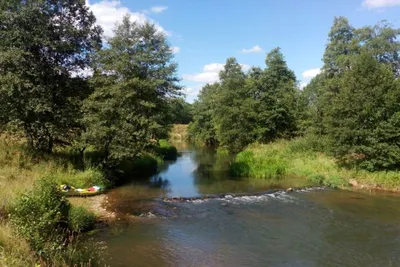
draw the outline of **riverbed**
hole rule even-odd
[[[107,197],[107,208],[121,218],[137,218],[132,220],[121,220],[110,226],[100,239],[108,245],[104,256],[109,266],[293,266],[400,266],[400,198],[396,195],[343,191],[324,188],[315,188],[286,192],[286,188],[292,185],[303,186],[304,181],[291,178],[270,182],[261,180],[237,179],[229,175],[229,157],[217,154],[211,150],[183,145],[180,148],[180,155],[176,161],[167,162],[161,172],[151,177],[144,177],[131,183],[111,191]],[[165,201],[173,197],[194,197],[221,194],[223,196],[210,199],[189,201]],[[276,192],[270,192],[271,187],[284,189]],[[239,197],[238,193],[247,193]]]

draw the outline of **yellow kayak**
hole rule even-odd
[[[106,191],[102,188],[98,186],[94,186],[86,189],[77,188],[67,185],[60,185],[60,189],[61,191],[64,195],[72,197],[73,196],[93,196],[101,194],[105,192]]]

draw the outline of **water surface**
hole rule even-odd
[[[112,191],[109,196],[109,204],[117,213],[143,215],[142,219],[133,222],[115,225],[103,238],[107,241],[108,250],[106,256],[111,266],[400,266],[400,198],[394,195],[358,193],[335,190],[306,190],[290,193],[281,192],[256,196],[235,197],[228,195],[224,197],[203,201],[179,202],[164,202],[162,197],[184,196],[188,197],[216,193],[255,192],[265,191],[271,187],[287,187],[286,181],[280,183],[254,182],[247,179],[237,181],[228,175],[229,156],[219,157],[212,151],[190,147],[181,149],[181,156],[174,162],[170,162],[162,172],[141,183],[133,183]],[[291,183],[298,182],[288,179]]]

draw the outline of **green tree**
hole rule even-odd
[[[257,75],[251,74],[250,79],[254,79],[253,93],[256,97],[256,101],[253,105],[255,109],[257,130],[257,140],[263,142],[268,142],[280,137],[288,137],[294,135],[297,128],[297,118],[299,99],[299,93],[296,87],[296,78],[294,72],[287,67],[287,64],[279,48],[277,48],[268,53],[265,61],[267,68]]]
[[[369,170],[394,168],[398,167],[400,160],[400,130],[399,126],[400,110],[400,91],[399,82],[395,79],[390,65],[380,63],[369,53],[364,52],[352,58],[350,62],[351,68],[345,72],[342,78],[336,80],[339,89],[337,93],[331,96],[331,103],[326,109],[325,123],[329,136],[335,145],[333,148],[336,155],[342,159],[348,159]]]
[[[293,72],[288,68],[280,49],[276,47],[266,57],[267,68],[263,69],[254,67],[246,75],[242,72],[241,65],[233,58],[228,58],[224,68],[220,73],[220,82],[215,84],[204,87],[199,96],[199,100],[193,105],[193,122],[189,127],[191,135],[209,144],[217,144],[225,147],[235,152],[239,151],[252,142],[268,142],[278,138],[294,136],[297,130],[297,121],[300,111],[299,91],[296,86],[296,78]]]
[[[104,152],[104,165],[109,167],[119,163],[126,159],[133,159],[156,144],[158,139],[166,137],[168,134],[171,116],[168,115],[169,107],[169,99],[180,94],[180,87],[175,83],[179,80],[176,75],[176,64],[172,61],[173,55],[165,37],[153,24],[147,23],[141,25],[130,21],[129,16],[125,16],[122,23],[116,27],[114,37],[108,40],[108,46],[98,53],[93,65],[94,75],[91,81],[94,91],[85,102],[84,108],[85,114],[83,121],[87,130],[83,138],[91,145]]]
[[[225,146],[234,151],[238,151],[251,142],[252,139],[251,122],[248,118],[248,114],[244,108],[247,106],[244,102],[247,98],[246,80],[246,76],[243,72],[240,64],[236,60],[235,58],[228,58],[223,70],[219,73],[220,81],[220,85],[215,98],[216,102],[213,111],[212,119],[214,123],[217,137],[220,145]]]
[[[213,84],[208,84],[202,88],[198,96],[198,100],[194,102],[192,106],[193,120],[189,125],[188,129],[190,138],[195,140],[199,140],[205,144],[209,146],[214,146],[218,145],[218,140],[216,136],[215,127],[213,120],[213,110],[215,106],[215,97],[219,88],[218,82]]]
[[[40,150],[51,151],[54,143],[60,140],[70,140],[70,136],[80,128],[77,120],[80,116],[80,105],[82,101],[89,93],[89,89],[84,79],[80,77],[73,77],[72,73],[81,71],[88,65],[92,52],[101,45],[101,29],[95,25],[95,18],[82,1],[78,0],[52,1],[39,0],[35,1],[19,1],[5,0],[0,3],[0,93],[1,118],[0,122],[15,126],[23,131],[31,147]]]
[[[183,98],[171,98],[169,102],[170,109],[170,113],[172,117],[172,122],[176,124],[189,124],[192,120],[192,111],[191,104],[186,102]]]
[[[344,17],[335,17],[333,24],[329,33],[328,43],[325,50],[323,58],[324,64],[323,68],[330,76],[341,73],[347,68],[348,68],[349,62],[348,63],[349,58],[348,56],[358,52],[359,44],[355,37],[355,30],[349,23],[348,19]]]

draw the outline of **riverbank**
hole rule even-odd
[[[35,249],[31,246],[43,238],[40,232],[21,221],[12,223],[10,219],[14,216],[16,210],[36,210],[36,208],[47,210],[48,203],[56,205],[53,200],[58,199],[57,193],[52,191],[42,193],[34,190],[39,181],[46,180],[55,186],[62,184],[68,184],[78,188],[85,188],[96,185],[106,188],[112,187],[116,181],[121,183],[126,177],[117,177],[121,180],[109,180],[104,173],[92,160],[95,153],[91,151],[81,159],[69,148],[58,148],[53,154],[41,154],[33,153],[28,150],[24,141],[9,135],[0,135],[0,266],[33,266],[39,262],[43,261],[42,252]],[[80,233],[106,224],[116,219],[115,214],[104,207],[107,198],[106,194],[86,198],[69,198],[65,201],[65,205],[69,206],[66,217],[61,219],[63,225],[68,219],[68,227],[59,230],[72,231],[67,237],[74,240],[73,244],[66,247],[64,251],[46,256],[46,264],[52,264],[56,266],[69,266],[69,263],[78,263],[82,266],[96,266],[97,259],[92,259],[90,255],[97,256],[97,253],[92,253],[85,248],[81,248],[81,243],[76,240],[87,239],[86,235]],[[155,173],[158,167],[162,165],[164,159],[174,159],[177,155],[177,149],[164,140],[160,140],[159,146],[155,152],[155,155],[147,154],[126,166],[130,173]],[[17,230],[21,225],[29,232],[35,235],[29,243],[24,235],[17,235]],[[36,212],[34,220],[47,220],[41,212]],[[28,196],[29,201],[24,203],[23,195]],[[48,229],[54,226],[49,224]]]
[[[253,144],[237,155],[235,160],[231,165],[231,170],[234,175],[242,177],[251,177],[254,179],[285,179],[285,177],[295,176],[306,180],[315,185],[322,185],[346,189],[380,190],[400,193],[400,172],[392,171],[382,171],[370,172],[363,170],[341,167],[334,158],[322,152],[324,150],[318,140],[312,140],[304,138],[298,138],[291,140],[282,140],[269,144]]]

